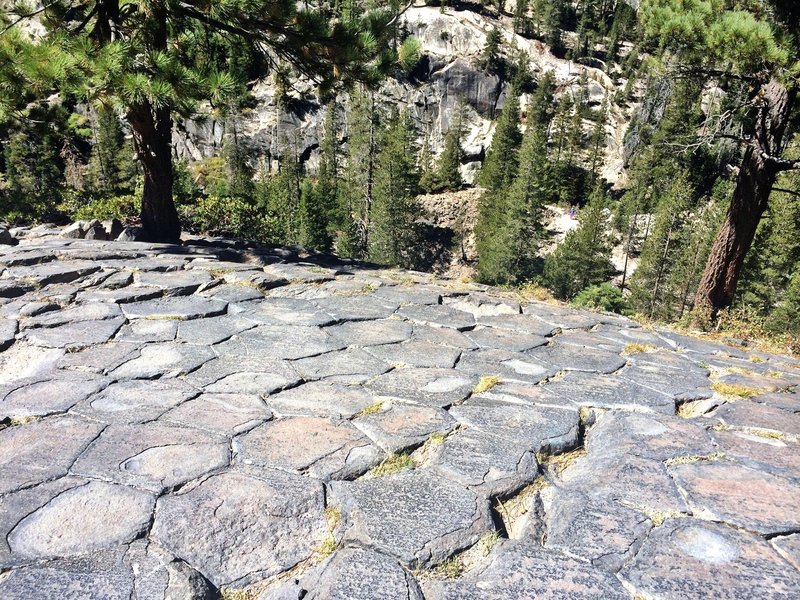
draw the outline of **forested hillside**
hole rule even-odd
[[[3,3],[0,42],[0,218],[15,223],[118,217],[140,228],[142,239],[176,241],[181,230],[235,236],[261,243],[285,244],[419,270],[446,269],[461,264],[480,282],[519,288],[545,287],[558,299],[663,321],[705,326],[735,322],[797,339],[800,334],[800,117],[798,102],[800,5],[792,0],[521,0],[503,3],[345,1],[297,6],[292,2],[96,2]],[[566,236],[554,237],[553,215],[575,215]]]

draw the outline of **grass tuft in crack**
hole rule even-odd
[[[713,382],[711,386],[712,390],[717,393],[724,396],[740,398],[751,398],[759,395],[763,392],[759,389],[737,384],[732,384],[720,382]]]
[[[479,394],[490,390],[495,387],[501,382],[501,378],[496,375],[491,375],[487,376],[482,376],[479,381],[477,385],[473,388],[473,394]]]
[[[389,475],[414,466],[414,462],[410,455],[405,453],[397,454],[391,453],[380,464],[370,470],[369,473],[375,477],[379,477]]]
[[[628,343],[624,348],[621,353],[624,356],[629,356],[634,354],[651,353],[655,352],[659,349],[655,345],[642,343]]]

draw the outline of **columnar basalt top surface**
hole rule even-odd
[[[625,318],[526,301],[481,286],[273,249],[242,249],[232,244],[174,246],[58,239],[44,236],[0,252],[0,599],[46,598],[149,599],[424,599],[800,598],[800,399],[800,361],[640,327]]]

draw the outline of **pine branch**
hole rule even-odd
[[[800,160],[792,159],[787,159],[771,155],[765,152],[761,152],[760,156],[765,161],[773,163],[777,167],[778,171],[783,171],[800,169]]]

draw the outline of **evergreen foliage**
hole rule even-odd
[[[610,200],[599,185],[593,192],[586,206],[581,212],[578,226],[568,233],[563,243],[551,254],[545,258],[543,278],[544,282],[556,297],[563,300],[570,300],[587,287],[601,284],[607,281],[616,270],[611,262],[612,236],[609,226],[606,206]]]
[[[421,205],[417,199],[420,176],[416,162],[417,151],[415,142],[416,134],[408,113],[392,114],[384,133],[384,139],[376,160],[377,166],[372,221],[374,225],[370,237],[369,258],[375,262],[413,269],[418,267],[422,238],[419,220],[423,213]]]
[[[463,183],[460,171],[461,160],[463,153],[461,145],[464,132],[464,124],[466,109],[466,105],[463,100],[459,100],[456,105],[451,116],[450,126],[444,138],[443,150],[434,167],[426,169],[419,184],[423,190],[429,193],[436,193],[446,191],[457,191],[462,187]],[[427,161],[424,157],[421,162]]]

